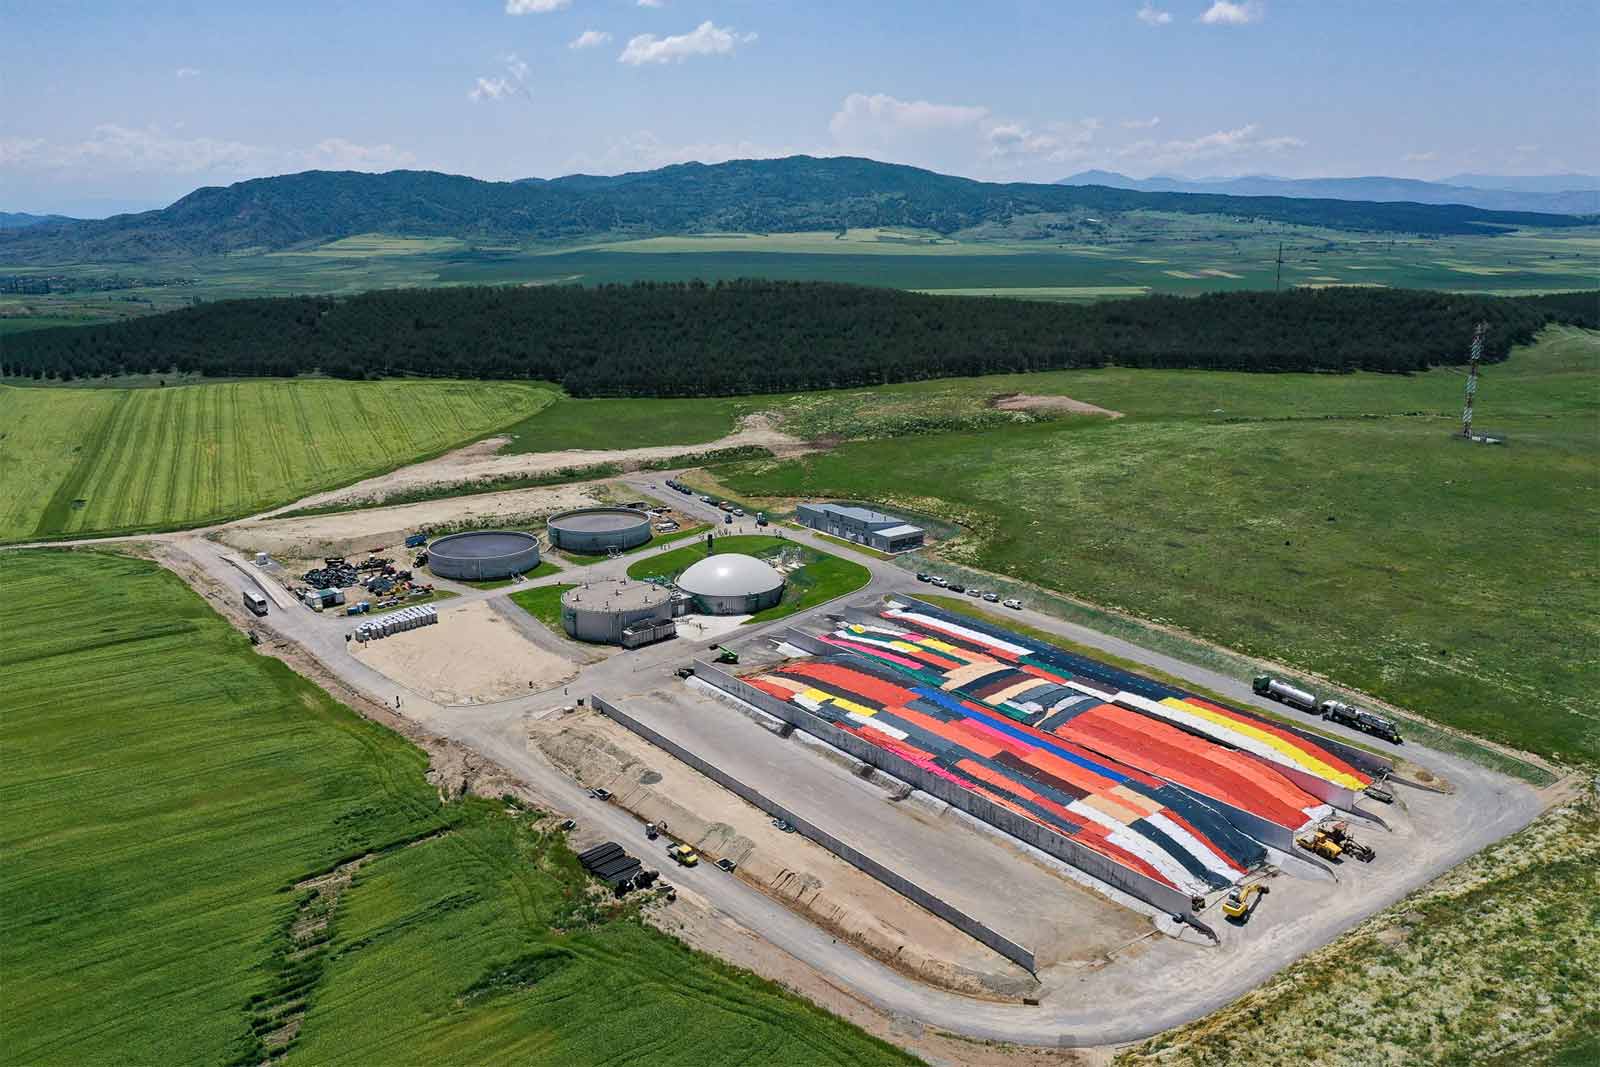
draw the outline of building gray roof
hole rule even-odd
[[[875,530],[874,534],[881,536],[892,538],[924,533],[921,528],[907,524],[902,524],[890,528]]]
[[[883,523],[898,524],[903,521],[894,516],[862,507],[829,503],[808,504],[807,506],[830,513],[854,519],[869,524]]]

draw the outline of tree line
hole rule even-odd
[[[926,295],[888,289],[825,283],[742,281],[723,283],[641,283],[596,287],[475,287],[377,291],[349,297],[298,297],[223,301],[110,324],[37,330],[0,338],[0,370],[9,375],[62,380],[133,373],[249,377],[318,373],[350,380],[399,376],[552,381],[576,397],[730,395],[865,386],[923,379],[1114,365],[1268,372],[1410,372],[1464,361],[1475,323],[1487,321],[1486,359],[1497,361],[1551,320],[1599,327],[1596,293],[1534,298],[1501,298],[1374,288],[1217,293],[1196,297],[1152,296],[1079,305]]]

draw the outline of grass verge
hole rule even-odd
[[[511,594],[509,599],[522,608],[560,636],[567,636],[561,621],[561,597],[575,584],[555,584],[521,591]]]

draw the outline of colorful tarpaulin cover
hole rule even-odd
[[[882,615],[889,627],[912,631],[934,638],[933,651],[940,652],[940,642],[953,649],[979,652],[1016,672],[1053,680],[1077,692],[1163,720],[1180,731],[1206,737],[1280,767],[1316,777],[1355,792],[1365,788],[1373,778],[1317,743],[1299,736],[1266,719],[1198,697],[1179,688],[1128,672],[984,622],[918,602],[909,607],[887,609]],[[1042,691],[1039,699],[1027,700],[1025,691],[1010,692],[1003,675],[978,674],[975,670],[965,673],[958,685],[964,687],[986,678],[995,685],[993,692],[1009,702],[1010,708],[1025,717],[1037,713],[1050,693]]]
[[[954,640],[908,640],[907,630],[850,626],[824,639],[840,652],[786,664],[743,680],[772,696],[792,703],[854,735],[1141,874],[1192,895],[1224,888],[1267,859],[1264,847],[1232,826],[1219,812],[1163,780],[1065,737],[1022,722],[1020,717],[960,691],[964,687],[1000,684],[995,665]]]

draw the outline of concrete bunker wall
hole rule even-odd
[[[733,777],[694,753],[630,716],[603,697],[595,695],[590,699],[597,710],[768,814],[787,821],[802,835],[1030,972],[1037,973],[1034,953],[957,908],[768,798],[757,789]],[[707,665],[696,664],[698,675]]]

